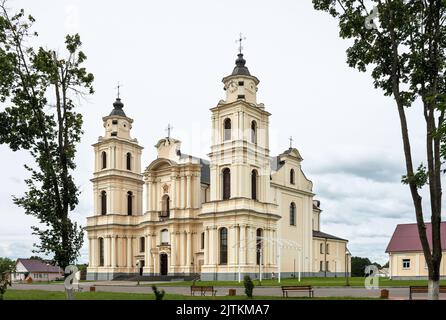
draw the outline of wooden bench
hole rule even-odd
[[[212,296],[215,296],[217,291],[216,289],[215,291],[213,286],[198,286],[194,285],[190,287],[191,289],[191,295],[193,296],[195,292],[200,292],[201,296],[205,296],[206,294],[206,292],[210,292]]]
[[[413,296],[413,294],[418,293],[428,293],[428,286],[410,286],[409,289],[409,299],[412,300]],[[442,293],[446,293],[446,286],[440,286],[439,288],[439,292]]]
[[[288,297],[288,292],[291,291],[307,291],[309,295],[309,297],[314,297],[314,292],[312,286],[284,286],[280,287],[282,288],[283,297]]]

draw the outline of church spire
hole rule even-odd
[[[239,43],[238,53],[238,57],[235,62],[236,65],[231,75],[233,76],[238,75],[245,75],[250,76],[249,70],[248,69],[245,65],[247,61],[243,58],[243,54],[242,52],[243,48],[242,43],[243,40],[246,40],[246,37],[243,37],[241,32],[238,39],[235,41]]]

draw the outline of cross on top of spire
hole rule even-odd
[[[293,140],[292,136],[289,137],[290,145],[290,149],[292,149],[292,144]]]
[[[167,138],[170,139],[171,132],[173,128],[169,123],[166,129],[165,129],[167,132]]]
[[[122,86],[119,82],[119,80],[116,87],[115,87],[117,90],[117,98],[120,99],[120,89]]]
[[[239,35],[239,38],[235,41],[239,43],[239,49],[238,47],[239,53],[240,54],[242,54],[242,48],[243,50],[242,41],[247,39],[246,38],[245,36],[244,38],[241,32]]]

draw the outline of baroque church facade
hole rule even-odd
[[[314,200],[313,185],[303,172],[301,166],[302,158],[298,150],[291,147],[275,157],[269,154],[269,112],[256,98],[259,80],[249,72],[243,54],[239,53],[233,72],[222,80],[227,97],[211,109],[212,133],[209,160],[185,154],[181,151],[181,142],[169,136],[156,142],[157,158],[142,171],[141,156],[143,149],[131,135],[133,120],[127,116],[119,98],[114,102],[112,112],[102,120],[106,133],[93,145],[95,157],[93,178],[94,212],[87,220],[87,230],[89,242],[89,264],[86,275],[88,280],[106,280],[136,276],[154,276],[161,275],[182,277],[199,275],[202,280],[235,280],[247,274],[256,279],[262,273],[262,278],[303,276],[343,276],[349,272],[350,259],[347,248],[347,240],[320,231],[320,201]],[[143,209],[143,196],[146,204]]]

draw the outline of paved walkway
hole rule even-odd
[[[144,293],[153,293],[150,284],[157,284],[157,282],[141,282],[142,285],[137,286],[136,282],[122,281],[102,281],[100,282],[82,282],[80,285],[84,291],[90,291],[89,286],[96,286],[96,291],[111,292]],[[381,290],[368,290],[364,288],[356,287],[314,287],[314,297],[379,297]],[[64,286],[61,282],[56,284],[13,284],[12,288],[19,290],[36,290],[59,291],[64,291]],[[254,288],[254,295],[261,296],[281,296],[282,294],[280,287],[258,286]],[[190,295],[190,286],[159,286],[159,288],[165,290],[166,293],[175,294]],[[409,293],[409,288],[388,288],[390,299],[408,299]],[[244,295],[244,287],[216,287],[217,294],[222,296],[228,294],[229,289],[236,289],[236,295]],[[289,296],[306,296],[307,294],[303,292],[301,293],[290,293]],[[419,294],[415,297],[421,299],[426,299],[427,294]],[[446,299],[446,294],[442,294],[440,299]]]

